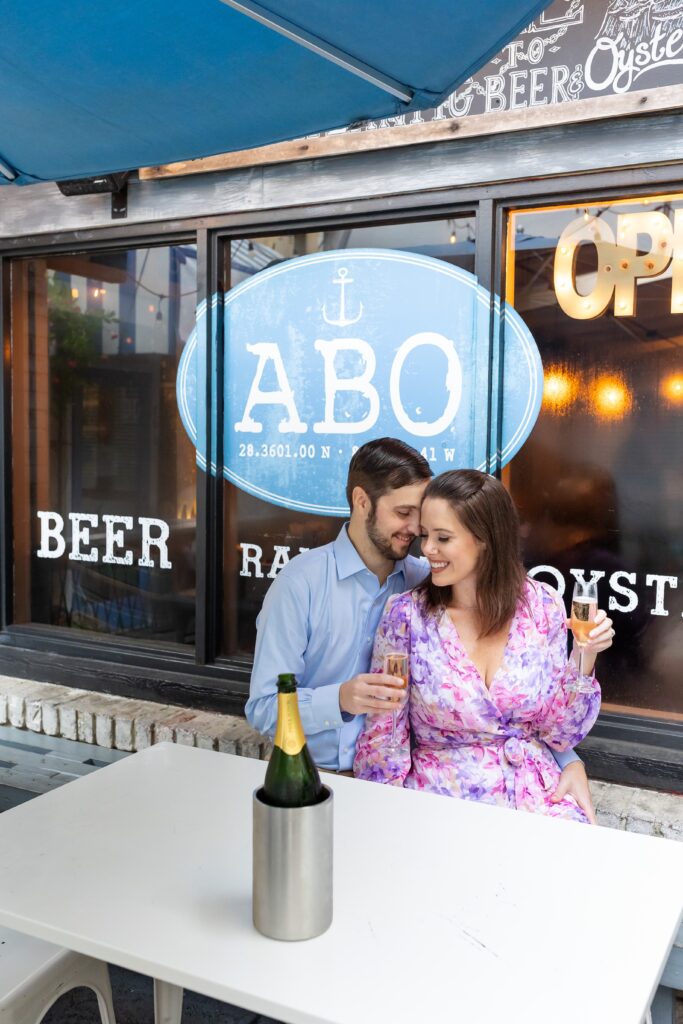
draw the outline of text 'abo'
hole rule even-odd
[[[459,409],[462,392],[462,366],[453,342],[437,332],[418,332],[407,339],[398,347],[391,366],[389,384],[389,397],[396,422],[415,437],[433,437],[448,429]],[[316,340],[313,347],[322,356],[324,371],[324,408],[323,419],[311,425],[315,434],[350,434],[367,432],[375,425],[380,413],[380,396],[372,382],[377,362],[375,352],[368,342],[359,338],[346,338],[329,341]],[[309,426],[301,420],[279,346],[273,342],[246,344],[246,350],[258,359],[242,418],[233,425],[237,433],[261,434],[264,425],[252,415],[257,406],[283,406],[287,414],[277,426],[280,433],[304,434]],[[434,347],[446,356],[445,384],[445,403],[440,415],[431,421],[416,421],[409,416],[400,398],[400,381],[405,361],[412,352],[420,347]],[[335,420],[335,405],[337,394],[352,392],[361,395],[368,403],[367,413],[358,420]],[[352,353],[361,360],[362,371],[354,376],[338,376],[337,357],[343,353]],[[277,390],[265,391],[260,388],[268,367],[277,380]]]

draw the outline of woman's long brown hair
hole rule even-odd
[[[521,560],[518,514],[510,495],[501,483],[492,476],[476,470],[456,470],[443,473],[431,481],[424,492],[423,502],[431,498],[446,500],[464,528],[468,530],[484,545],[477,564],[477,589],[476,600],[481,636],[487,636],[499,631],[511,620],[519,603],[523,599],[526,573]],[[427,608],[432,610],[446,606],[451,595],[449,586],[437,587],[429,576],[417,589],[424,597]]]

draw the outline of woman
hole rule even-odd
[[[549,748],[562,751],[580,742],[592,727],[599,711],[600,689],[595,678],[579,680],[575,651],[567,658],[567,630],[564,606],[554,589],[527,578],[519,556],[519,531],[516,510],[505,488],[493,477],[473,470],[446,472],[427,485],[421,511],[422,552],[430,561],[431,574],[421,586],[394,599],[387,607],[375,638],[373,670],[382,671],[384,656],[391,651],[409,654],[410,675],[408,699],[396,719],[397,745],[390,744],[391,714],[368,716],[357,744],[354,775],[367,779],[587,822],[587,817],[571,796],[554,803],[550,798],[561,774]],[[591,674],[597,653],[612,645],[612,622],[599,610],[589,643],[584,648],[584,676]]]

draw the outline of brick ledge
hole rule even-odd
[[[168,741],[262,759],[268,758],[272,744],[248,725],[242,717],[196,711],[183,707],[129,699],[46,683],[35,682],[0,675],[0,723],[42,734],[129,752],[141,750],[157,742]],[[596,781],[592,781],[591,786],[599,823],[608,827],[683,841],[683,796]]]
[[[271,748],[270,742],[253,729],[240,717],[192,710],[187,708],[148,701],[127,699],[48,683],[35,682],[0,675],[0,723],[42,734],[129,752],[141,750],[157,742],[167,741],[263,759],[267,757]]]

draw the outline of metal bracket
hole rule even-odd
[[[112,219],[122,219],[127,218],[128,209],[127,205],[128,195],[128,184],[126,180],[120,189],[111,193],[111,215]]]

